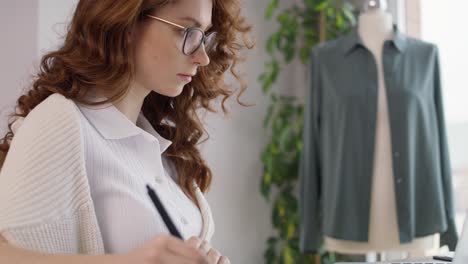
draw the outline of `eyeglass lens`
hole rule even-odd
[[[183,49],[184,54],[193,54],[201,46],[203,38],[204,33],[200,30],[194,29],[188,31],[186,37]],[[208,35],[205,40],[205,48],[206,52],[208,52],[213,48],[214,44],[215,36],[216,34],[213,32]]]

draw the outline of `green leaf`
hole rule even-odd
[[[321,11],[325,9],[328,5],[328,2],[329,1],[325,0],[323,1],[314,8],[315,11]]]
[[[265,16],[266,19],[269,20],[271,19],[274,11],[278,6],[278,0],[271,0],[269,4],[266,9]]]
[[[276,259],[276,245],[277,239],[274,237],[270,237],[267,241],[268,246],[266,252],[265,250],[264,256],[266,263],[274,263],[274,259]]]
[[[285,246],[282,251],[282,255],[283,261],[284,264],[294,264],[294,259],[291,248],[287,246]]]
[[[278,101],[278,96],[274,93],[272,93],[270,97],[271,97],[272,102],[275,103]]]
[[[344,25],[344,19],[341,13],[337,13],[336,18],[336,25],[338,28],[342,28]]]
[[[287,239],[292,239],[295,234],[296,230],[296,226],[292,223],[290,223],[289,225],[288,223],[287,235]]]
[[[277,243],[278,239],[277,237],[270,236],[267,241],[267,244],[270,246],[274,245],[273,246]]]
[[[296,146],[297,149],[300,153],[302,150],[302,146],[303,146],[301,141],[297,141]]]
[[[266,73],[262,73],[258,78],[258,81],[263,82],[264,82],[264,81],[266,78]]]
[[[277,16],[277,21],[282,24],[284,25],[285,24],[290,20],[290,11],[288,10],[286,10],[284,11]]]
[[[261,188],[261,192],[263,196],[267,199],[269,198],[269,194],[271,185],[271,179],[272,181],[271,175],[269,172],[265,172],[263,177],[262,179]]]
[[[265,118],[264,119],[263,124],[263,128],[267,128],[271,120],[271,118],[273,114],[274,108],[273,109],[274,105],[272,104],[271,103],[268,107],[267,112],[267,114]]]
[[[285,149],[285,147],[287,144],[290,138],[291,134],[291,127],[286,125],[282,130],[280,134],[279,141],[280,150],[281,149]]]
[[[305,64],[308,62],[310,55],[310,50],[309,46],[304,46],[300,48],[299,55],[300,58],[302,63]]]
[[[295,50],[293,45],[288,44],[288,45],[285,46],[283,50],[283,53],[285,57],[285,62],[289,64],[293,59],[295,55]]]
[[[266,49],[268,53],[268,54],[273,55],[275,47],[276,47],[280,37],[279,34],[272,34],[268,39],[266,45]]]

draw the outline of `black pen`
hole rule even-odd
[[[436,260],[443,261],[452,262],[453,260],[453,258],[446,256],[433,256],[433,259]]]
[[[183,239],[180,233],[177,229],[167,212],[162,204],[155,191],[148,185],[146,185],[148,193],[151,199],[157,210],[161,216],[165,224],[169,230],[171,234],[172,235],[182,240],[184,240]]]

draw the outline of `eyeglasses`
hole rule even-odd
[[[204,44],[206,53],[210,52],[214,46],[217,33],[215,32],[211,32],[205,36],[205,32],[201,29],[197,27],[188,27],[188,28],[155,16],[149,15],[145,15],[148,17],[165,23],[176,27],[184,31],[184,36],[183,40],[182,51],[184,55],[192,55]]]

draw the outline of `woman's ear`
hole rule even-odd
[[[134,28],[129,29],[127,33],[129,38],[133,41],[132,42],[136,41],[137,39],[141,34],[144,30],[146,26],[147,28],[147,23],[146,23],[143,21],[139,22],[133,27]]]
[[[144,26],[145,22],[144,20],[138,20],[137,22],[130,27],[128,29],[127,34],[128,36],[132,41],[135,40],[136,35],[140,29],[140,28]]]
[[[134,39],[134,35],[135,29],[131,29],[133,30],[129,30],[127,33],[127,37],[131,40],[133,41]]]

